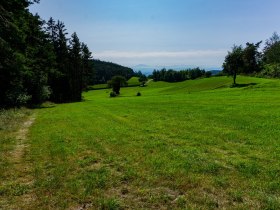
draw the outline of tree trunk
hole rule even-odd
[[[234,73],[233,78],[233,84],[236,85],[236,79],[237,75],[238,74]]]

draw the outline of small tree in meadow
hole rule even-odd
[[[242,46],[238,46],[234,45],[232,49],[232,52],[228,52],[228,54],[225,58],[225,61],[223,65],[223,72],[233,77],[233,85],[236,85],[236,80],[237,74],[241,73],[244,65],[243,58],[243,50]]]
[[[113,76],[115,77],[111,77],[113,78],[109,81],[108,82],[109,87],[112,87],[112,91],[116,93],[118,96],[120,93],[120,89],[122,86],[126,86],[127,84],[127,83],[126,79],[122,76]]]
[[[138,79],[141,84],[141,86],[144,86],[148,79],[147,79],[146,75],[143,75],[143,74],[138,78],[140,79]]]

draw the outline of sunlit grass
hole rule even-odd
[[[0,209],[6,209],[5,206],[10,205],[16,202],[16,197],[27,192],[27,187],[17,182],[15,179],[18,173],[14,166],[14,161],[12,157],[13,152],[15,148],[17,139],[16,140],[17,135],[17,131],[19,130],[23,123],[32,112],[31,110],[25,109],[24,108],[20,109],[0,110]]]
[[[145,87],[121,88],[121,95],[110,99],[108,90],[91,91],[84,94],[85,101],[80,103],[63,104],[50,108],[37,110],[37,119],[31,130],[30,155],[34,167],[35,191],[38,199],[32,208],[39,209],[76,208],[84,206],[94,209],[119,209],[123,208],[138,209],[159,209],[163,208],[178,209],[213,209],[217,208],[232,209],[279,209],[280,181],[280,123],[280,81],[246,77],[238,77],[239,88],[230,88],[232,80],[226,77],[216,77],[179,83],[151,82]],[[141,92],[142,97],[136,97],[136,92]]]

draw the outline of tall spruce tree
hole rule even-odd
[[[70,84],[71,96],[70,97],[71,101],[81,101],[82,97],[82,90],[83,86],[82,81],[83,76],[82,65],[81,48],[81,44],[77,35],[76,33],[77,32],[73,33],[71,37],[70,42],[69,56],[71,65],[69,68],[69,80]]]
[[[82,51],[81,50],[82,56],[82,71],[83,75],[82,80],[82,86],[83,90],[86,90],[90,82],[90,78],[94,77],[93,76],[92,74],[94,73],[93,70],[93,65],[91,61],[92,57],[92,53],[89,50],[89,49],[86,44],[82,43],[81,47]]]
[[[52,17],[50,18],[45,29],[47,31],[49,39],[51,42],[54,49],[55,55],[55,67],[53,71],[49,75],[49,83],[52,90],[51,100],[58,103],[70,101],[70,95],[71,95],[69,87],[69,50],[67,45],[68,39],[66,38],[67,34],[64,23],[60,21],[55,22]]]
[[[51,92],[48,83],[48,77],[50,73],[55,67],[55,56],[53,47],[47,39],[47,34],[42,30],[44,22],[40,18],[38,15],[32,16],[34,15],[29,14],[28,19],[28,26],[25,33],[26,35],[26,54],[25,52],[26,60],[26,65],[27,73],[24,78],[24,85],[27,89],[28,94],[31,96],[31,104],[39,104],[43,102],[49,98]]]
[[[51,100],[58,102],[63,102],[80,101],[82,89],[86,89],[88,72],[92,72],[92,66],[88,63],[92,55],[85,44],[81,45],[75,32],[70,42],[67,38],[67,34],[64,23],[60,21],[55,22],[52,18],[45,24],[38,15],[34,15],[29,12],[28,7],[31,4],[40,2],[37,0],[10,0],[8,1],[1,1],[0,8],[0,103],[0,107],[20,106],[27,103],[34,104],[39,104],[47,100],[51,92]]]

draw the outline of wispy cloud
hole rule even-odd
[[[125,51],[106,51],[94,53],[95,58],[187,58],[207,58],[211,57],[224,56],[227,52],[227,50],[196,50],[194,51],[177,51],[179,52],[171,51],[165,51],[145,52]]]
[[[227,54],[227,50],[221,50],[204,50],[182,51],[148,51],[144,52],[128,51],[109,51],[97,52],[93,54],[94,58],[117,63],[128,66],[134,66],[138,64],[154,65],[191,65],[203,67],[216,66],[221,66],[225,56]]]

